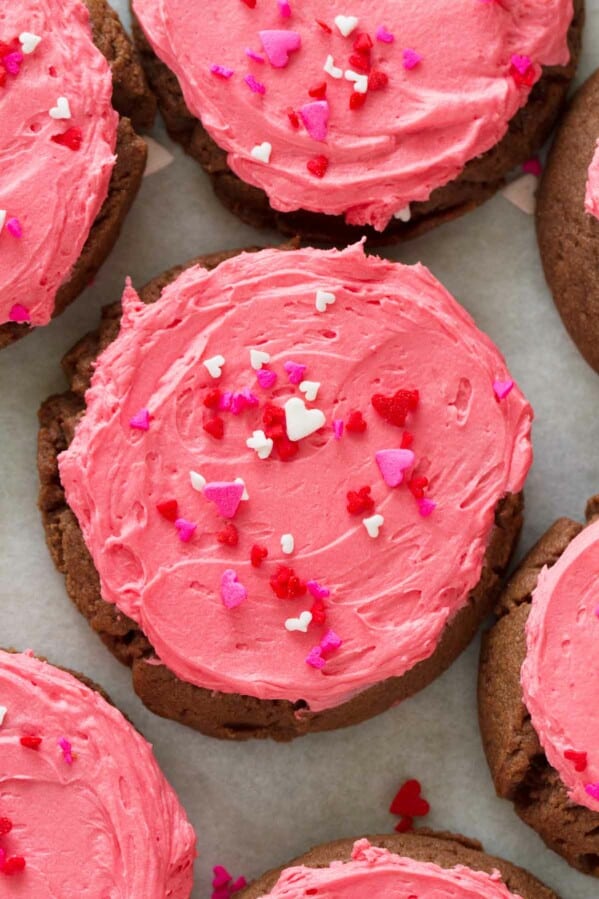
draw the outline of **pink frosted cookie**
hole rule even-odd
[[[129,112],[129,104],[139,101],[137,123],[147,122],[153,111],[134,52],[114,13],[100,0],[24,0],[7,4],[0,21],[0,152],[2,163],[0,190],[0,348],[33,327],[44,325],[81,291],[110,250],[138,187],[145,160],[145,145],[135,134],[128,119],[120,119],[117,110]],[[95,41],[110,53],[117,70],[114,101],[111,68]],[[104,31],[110,29],[112,43],[107,49]],[[102,228],[93,225],[102,211]]]
[[[411,233],[481,202],[497,188],[508,170],[531,155],[548,134],[576,65],[583,4],[567,0],[532,0],[523,6],[520,0],[469,0],[456,6],[455,0],[386,0],[382,3],[357,0],[345,7],[317,0],[279,4],[273,0],[211,0],[192,10],[186,0],[132,0],[147,73],[157,93],[169,129],[214,177],[219,195],[243,217],[256,224],[277,224],[289,232],[340,240],[365,228],[391,236]],[[553,68],[543,90],[530,94],[546,67]]]
[[[74,439],[59,459],[60,480],[98,574],[102,600],[146,635],[134,673],[137,689],[154,710],[186,720],[218,736],[268,733],[282,738],[363,719],[409,695],[442,671],[468,642],[491,601],[520,526],[520,492],[531,461],[531,409],[510,376],[497,349],[425,268],[403,266],[367,256],[358,244],[343,252],[307,250],[237,255],[211,271],[191,266],[165,287],[158,303],[145,306],[130,285],[125,289],[120,333],[99,358]],[[72,571],[68,583],[80,606],[87,574]],[[58,449],[56,430],[42,437],[40,462],[45,483],[48,440]],[[176,677],[177,689],[158,686],[158,681]],[[56,495],[47,520],[56,521]]]
[[[188,899],[192,888],[195,835],[174,793],[157,766],[150,746],[91,682],[42,661],[29,652],[18,654],[0,651],[0,753],[0,896],[44,897],[111,896],[151,899]]]
[[[598,497],[590,500],[587,512],[589,522],[585,528],[568,519],[560,519],[537,544],[508,585],[497,609],[501,619],[487,637],[481,664],[481,723],[489,760],[499,794],[513,798],[518,813],[539,832],[546,842],[576,867],[599,876],[599,717],[595,711],[599,674],[596,646],[599,638],[599,538]]]

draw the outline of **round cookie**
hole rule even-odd
[[[29,332],[32,326],[42,326],[62,311],[87,286],[114,245],[121,226],[140,185],[146,158],[146,145],[133,129],[150,125],[156,108],[136,52],[114,11],[102,0],[28,1],[7,7],[0,32],[0,112],[4,126],[0,142],[0,153],[4,160],[4,186],[0,191],[0,350]]]
[[[334,16],[340,10],[322,2],[283,5],[236,2],[225,19],[203,4],[200,39],[182,0],[134,0],[134,36],[169,132],[208,171],[218,197],[236,214],[254,226],[271,227],[310,240],[345,245],[366,234],[375,245],[410,238],[476,207],[503,185],[506,173],[532,156],[548,137],[577,66],[584,15],[583,0],[557,0],[527,4],[527,22],[512,13],[512,3],[468,2],[460,18],[449,0],[413,3],[353,4],[350,16]],[[358,19],[345,38],[335,19]],[[367,71],[374,72],[365,95],[355,76],[368,79]],[[456,70],[459,74],[460,96],[456,96]]]
[[[435,832],[423,829],[413,833],[371,836],[357,840],[344,839],[319,846],[281,868],[266,873],[238,894],[241,899],[277,899],[281,896],[291,899],[299,899],[305,895],[334,896],[338,899],[352,899],[368,894],[383,898],[387,896],[416,896],[420,899],[450,894],[453,899],[471,899],[484,895],[486,899],[557,899],[556,894],[526,871],[504,860],[486,854],[479,842],[459,835]]]
[[[556,135],[539,189],[536,216],[537,234],[545,275],[556,305],[565,326],[587,362],[599,373],[599,291],[594,274],[599,264],[599,154],[597,147],[599,136],[599,72],[595,72],[576,93]]]
[[[0,774],[0,881],[12,874],[10,894],[34,897],[83,895],[186,899],[191,895],[196,836],[175,794],[160,771],[149,745],[108,699],[101,689],[83,676],[56,667],[28,652],[22,654],[0,650],[0,744],[3,762]]]
[[[359,245],[343,251],[289,250],[202,258],[202,265],[168,272],[142,292],[145,307],[129,284],[119,333],[120,307],[109,307],[99,333],[85,338],[64,360],[71,391],[47,401],[40,412],[40,501],[48,542],[57,566],[65,573],[68,592],[114,653],[133,667],[134,687],[150,709],[216,736],[240,739],[257,736],[287,740],[303,733],[349,725],[381,712],[431,682],[466,646],[493,603],[521,525],[521,490],[530,462],[530,407],[512,382],[498,351],[425,268],[402,266],[365,255]]]
[[[599,877],[599,762],[596,737],[597,719],[589,692],[597,682],[596,653],[588,647],[599,625],[596,613],[596,585],[599,572],[599,497],[593,497],[587,505],[587,527],[566,518],[558,519],[531,550],[509,582],[496,607],[498,621],[483,639],[479,680],[479,714],[484,747],[498,795],[511,800],[519,816],[540,834],[546,844],[582,872]]]

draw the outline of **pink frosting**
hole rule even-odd
[[[586,212],[599,219],[599,142],[598,140],[591,163],[589,166],[587,178],[585,200],[585,208]]]
[[[524,700],[534,727],[549,762],[558,773],[573,802],[599,812],[599,716],[595,713],[599,688],[599,660],[597,649],[599,638],[599,520],[584,529],[569,545],[555,565],[542,570],[534,593],[526,630],[527,652],[521,675]]]
[[[371,684],[406,671],[433,652],[446,625],[478,582],[498,499],[521,488],[531,461],[530,430],[531,409],[516,386],[500,403],[492,385],[509,377],[502,356],[466,313],[423,266],[406,267],[366,255],[359,244],[344,251],[267,251],[236,256],[210,273],[198,267],[187,269],[152,306],[143,306],[130,286],[125,292],[121,333],[99,358],[87,399],[87,409],[70,447],[59,459],[61,478],[101,579],[102,596],[141,624],[163,662],[185,680],[212,689],[274,699],[305,700],[313,710],[335,706]],[[372,394],[390,395],[401,388],[420,390],[420,405],[407,421],[416,462],[403,479],[415,474],[430,479],[426,494],[434,507],[420,506],[405,483],[390,488],[383,478],[375,453],[399,447],[404,430],[387,422],[371,407]],[[274,451],[265,460],[245,444],[263,425],[264,402],[299,404],[305,380],[321,384],[309,410],[326,425],[298,442],[298,456],[284,463]],[[221,405],[233,404],[226,394],[244,394],[257,402],[238,413],[220,411],[225,431],[222,441],[206,434],[204,399],[217,385],[223,392]],[[280,565],[290,566],[314,591],[294,599],[276,597],[268,582]],[[310,610],[314,596],[325,598],[327,624],[290,632],[284,622]],[[250,361],[251,348],[270,354],[269,369],[279,375],[273,387],[260,388]],[[360,515],[348,514],[346,494],[370,485],[376,508]],[[361,411],[368,428],[336,438],[332,422]],[[222,545],[216,537],[226,524],[218,514],[218,503],[238,530],[237,546]],[[344,642],[330,655],[319,645],[329,627]],[[249,564],[252,545],[266,546],[269,556],[259,569]],[[209,481],[211,501],[190,485],[191,470]],[[179,501],[174,524],[157,512],[157,503]],[[385,520],[377,537],[370,537],[362,520],[381,514]],[[221,379],[211,378],[203,362],[224,357]],[[130,426],[139,409],[149,410],[148,431]],[[316,310],[317,290],[334,297],[324,313]],[[230,485],[241,476],[250,498],[243,501]],[[188,541],[181,536],[182,520],[198,526]],[[282,552],[282,535],[293,536],[292,554]],[[297,366],[307,366],[297,385]],[[228,608],[230,593],[240,602]]]
[[[12,654],[0,650],[0,701],[3,707],[3,722],[0,726],[0,817],[11,820],[13,827],[8,836],[0,836],[0,847],[7,855],[25,858],[26,870],[10,879],[10,890],[0,887],[1,895],[63,899],[69,896],[112,897],[143,897],[147,899],[188,899],[192,888],[195,835],[175,795],[158,768],[150,746],[112,705],[71,675],[33,657],[32,653]],[[21,737],[41,737],[38,749],[22,746]],[[0,882],[9,882],[0,872]]]
[[[112,81],[109,66],[92,41],[88,10],[80,0],[23,0],[4,4],[0,27],[0,41],[9,43],[26,32],[42,39],[33,50],[23,54],[18,74],[7,74],[5,86],[0,86],[0,154],[2,174],[0,181],[0,324],[9,321],[28,321],[35,325],[47,325],[53,312],[56,293],[79,257],[94,220],[106,196],[113,164],[118,118],[111,105]],[[81,138],[80,149],[72,149],[51,139],[73,129]],[[66,98],[71,118],[56,118],[49,114],[60,98]],[[16,238],[10,221],[17,220],[23,235]]]
[[[397,855],[384,848],[372,846],[365,837],[354,843],[351,861],[333,861],[329,867],[316,868],[297,866],[285,869],[267,896],[271,899],[303,899],[309,893],[323,899],[362,899],[366,895],[373,895],[380,899],[396,899],[404,896],[408,899],[478,899],[521,899],[518,895],[510,892],[502,879],[499,871],[495,870],[491,874],[460,865],[444,869],[435,864]]]
[[[354,0],[349,6],[306,0],[292,4],[292,16],[281,20],[274,2],[259,2],[253,9],[239,0],[223,6],[221,0],[206,0],[200,7],[183,0],[133,0],[133,8],[154,50],[178,78],[187,104],[217,143],[227,151],[229,166],[245,181],[265,190],[274,209],[288,211],[300,208],[331,214],[344,214],[349,224],[371,224],[382,230],[393,215],[415,201],[425,201],[434,189],[456,178],[466,162],[493,147],[505,134],[510,120],[527,99],[532,85],[540,76],[542,66],[568,63],[567,31],[573,15],[572,0],[503,0],[499,2],[440,0]],[[361,73],[353,44],[360,33],[367,33],[374,43],[369,57],[373,70],[388,75],[388,84],[368,91],[365,104],[354,110],[349,106],[354,85],[343,73]],[[290,124],[288,110],[297,112],[314,99],[308,93],[326,81],[327,131]],[[287,64],[281,67],[278,55],[270,63],[270,37],[266,43],[259,33],[282,31],[298,35],[302,45],[289,53]],[[357,17],[359,25],[345,38],[333,20],[340,13]],[[325,176],[319,179],[306,168],[309,161],[322,155],[329,162]],[[268,161],[253,158],[252,149],[266,142],[272,147]],[[334,78],[322,69],[329,54],[344,77]],[[245,55],[248,45],[267,61],[260,63]],[[248,88],[247,75],[263,87],[260,91]],[[229,78],[215,72],[213,66],[223,66]],[[332,30],[330,34],[317,23],[319,19]]]

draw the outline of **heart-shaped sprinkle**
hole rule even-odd
[[[174,523],[177,530],[179,539],[183,542],[189,542],[193,536],[197,528],[196,524],[186,519],[180,518],[174,521]]]
[[[514,384],[513,380],[509,379],[504,381],[500,380],[496,380],[493,385],[493,389],[498,402],[506,398],[513,388]]]
[[[204,422],[202,426],[206,432],[216,439],[222,439],[224,435],[224,423],[222,419],[218,417],[215,417]]]
[[[313,580],[306,581],[306,585],[311,595],[316,599],[324,599],[330,597],[330,590],[327,588],[320,585],[317,581]]]
[[[207,482],[205,477],[198,473],[192,470],[190,473],[190,479],[192,488],[197,491],[203,492],[205,486]]]
[[[149,409],[143,408],[133,415],[129,421],[130,428],[144,431],[148,431],[149,429],[150,418]]]
[[[3,816],[0,820],[0,837],[6,836],[10,833],[13,827],[13,824],[11,820]]]
[[[398,486],[403,482],[403,472],[414,464],[415,458],[413,451],[406,449],[388,449],[375,452],[375,459],[385,482],[390,487],[394,487]]]
[[[69,102],[67,98],[62,96],[57,99],[56,106],[50,109],[49,113],[52,118],[57,120],[62,119],[71,119],[71,112]]]
[[[376,38],[379,42],[388,43],[393,43],[395,39],[394,35],[383,25],[377,27],[375,34]]]
[[[367,94],[369,80],[367,75],[365,74],[358,73],[350,69],[345,71],[345,79],[353,83],[354,85],[354,90],[358,93],[363,94]]]
[[[227,522],[225,526],[221,531],[217,533],[217,540],[220,544],[233,547],[238,545],[239,535],[237,528],[232,522]]]
[[[512,66],[522,75],[525,75],[532,66],[532,61],[529,56],[517,54],[513,54],[510,61]]]
[[[6,210],[0,209],[0,232],[1,232],[5,222],[7,214]]]
[[[275,444],[271,438],[267,438],[263,430],[254,430],[252,436],[246,440],[246,444],[249,448],[254,450],[260,459],[265,459],[269,457]]]
[[[19,36],[19,40],[24,54],[28,55],[34,52],[42,39],[41,37],[33,33],[24,31]]]
[[[272,144],[267,141],[265,141],[260,144],[254,146],[251,150],[251,155],[253,158],[266,164],[270,162],[272,151]]]
[[[156,508],[159,514],[168,521],[174,523],[178,517],[178,503],[176,499],[172,499],[157,503]]]
[[[256,375],[257,380],[261,388],[266,389],[273,387],[277,380],[277,373],[269,369],[260,369]]]
[[[312,614],[314,623],[318,625],[323,625],[326,621],[327,614],[324,602],[322,599],[315,599],[310,610]]]
[[[329,162],[328,158],[322,154],[309,160],[306,164],[307,170],[316,177],[323,178],[328,170]]]
[[[271,358],[269,353],[256,349],[250,349],[250,363],[252,368],[257,371],[261,369],[263,365],[267,364]]]
[[[33,750],[38,751],[40,747],[42,742],[42,738],[38,736],[27,735],[20,738],[20,744],[24,747]]]
[[[400,788],[390,806],[390,810],[391,814],[413,818],[426,816],[430,810],[430,805],[421,795],[421,785],[418,780],[412,779],[405,782]]]
[[[315,304],[317,311],[321,313],[326,312],[328,306],[333,305],[336,301],[336,297],[334,293],[320,289],[316,291]]]
[[[334,20],[336,26],[341,34],[345,37],[349,36],[354,31],[358,24],[359,20],[356,16],[337,15]]]
[[[371,490],[370,486],[363,486],[357,491],[350,490],[347,494],[347,511],[351,514],[355,515],[374,510],[374,499],[370,496]]]
[[[588,757],[586,752],[580,752],[573,750],[567,750],[563,753],[566,760],[572,761],[577,772],[581,773],[585,771],[588,765]]]
[[[285,621],[285,628],[291,632],[297,631],[306,633],[312,620],[312,613],[309,611],[302,611],[297,618],[290,618]]]
[[[329,109],[329,103],[324,99],[320,99],[303,105],[298,110],[301,119],[308,133],[314,140],[321,141],[326,140],[328,131]]]
[[[224,66],[220,64],[212,64],[210,67],[210,72],[214,75],[221,78],[225,79],[229,79],[234,75],[234,70],[228,67]]]
[[[409,816],[403,816],[399,822],[395,825],[394,830],[399,833],[405,833],[411,831],[413,828],[413,818]],[[410,899],[414,899],[411,896]]]
[[[282,535],[280,540],[282,552],[289,555],[293,553],[294,549],[294,538],[291,533],[287,533]]]
[[[367,423],[364,419],[362,413],[359,411],[352,411],[349,415],[346,424],[347,431],[350,433],[364,433],[367,428]]]
[[[315,409],[307,409],[303,400],[298,397],[292,397],[285,404],[286,433],[289,440],[296,442],[312,434],[324,426],[326,419],[324,414],[321,410]]]
[[[312,97],[318,100],[323,100],[326,94],[327,86],[326,80],[322,82],[309,90],[308,89],[308,94]]]
[[[329,54],[326,59],[323,69],[325,72],[335,79],[341,79],[343,76],[343,70],[335,65],[333,56]]]
[[[384,523],[384,517],[378,513],[363,520],[363,524],[367,531],[368,535],[372,538],[378,538],[380,529]]]
[[[9,320],[13,322],[22,324],[30,321],[30,314],[28,308],[21,304],[14,304],[9,311]]]
[[[429,517],[436,508],[437,504],[433,501],[427,498],[420,498],[417,503],[419,514],[423,517]]]
[[[234,479],[234,483],[241,485],[243,489],[241,500],[245,501],[249,500],[249,495],[246,488],[244,480],[240,477],[237,477]]]
[[[268,551],[266,547],[255,544],[251,548],[250,559],[253,567],[259,568],[268,555]]]
[[[83,136],[81,129],[77,127],[71,127],[61,134],[58,134],[51,136],[51,141],[60,145],[68,148],[73,151],[78,151],[81,147]]]
[[[5,706],[0,706],[0,728],[3,724],[8,710]]]
[[[203,364],[213,379],[221,378],[222,373],[222,368],[225,363],[225,359],[222,355],[218,354],[208,359],[203,361]]]
[[[252,92],[262,95],[266,94],[266,88],[264,84],[256,79],[253,74],[249,74],[244,77],[244,81]]]
[[[273,67],[280,68],[287,66],[290,53],[294,52],[300,49],[301,45],[301,37],[299,33],[289,30],[266,30],[258,32],[264,49],[264,50],[269,61]]]
[[[23,234],[21,223],[17,217],[10,217],[6,222],[6,229],[11,236],[16,239],[20,239]]]
[[[343,642],[339,636],[334,631],[328,630],[320,641],[320,648],[322,653],[331,652],[340,648]]]
[[[402,63],[405,70],[411,70],[417,66],[421,61],[422,57],[414,50],[410,48],[403,49],[402,59]]]
[[[307,367],[308,366],[289,360],[284,363],[284,369],[288,375],[290,383],[297,385],[301,383]]]
[[[585,785],[585,792],[591,797],[596,800],[599,800],[599,783],[591,783]]]
[[[246,600],[248,594],[246,589],[239,581],[236,571],[232,569],[226,569],[223,573],[221,580],[221,598],[223,603],[227,609],[232,609],[237,607]]]
[[[335,440],[339,440],[342,438],[344,429],[344,423],[342,419],[334,419],[332,423],[332,427],[334,438]]]
[[[310,651],[308,655],[305,659],[305,663],[310,666],[317,669],[323,669],[326,663],[325,660],[322,656],[322,652],[320,646],[314,646]]]
[[[386,396],[382,394],[376,394],[371,397],[371,402],[376,411],[388,422],[398,427],[404,427],[409,412],[413,412],[417,409],[419,402],[419,394],[418,390],[413,390],[399,389],[396,393],[391,396]]]
[[[305,380],[299,384],[299,388],[300,392],[304,393],[307,400],[311,402],[315,400],[317,396],[320,386],[320,382]]]
[[[281,18],[286,19],[291,17],[291,8],[289,0],[277,0],[278,7]]]
[[[209,500],[215,503],[219,513],[225,518],[230,519],[234,517],[239,507],[244,489],[244,485],[236,482],[209,482],[204,488],[204,496]]]
[[[409,222],[411,219],[411,212],[410,205],[407,205],[394,213],[394,218],[405,223]]]
[[[19,74],[21,65],[23,61],[23,54],[17,50],[13,52],[9,53],[2,58],[2,65],[5,72],[15,76]]]

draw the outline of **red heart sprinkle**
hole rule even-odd
[[[355,71],[368,74],[370,72],[371,66],[369,55],[363,54],[352,54],[349,58],[350,65]]]
[[[395,815],[412,818],[425,816],[429,813],[430,809],[429,803],[421,796],[421,785],[418,780],[412,779],[405,782],[400,788],[390,806],[390,812]]]
[[[82,141],[82,132],[80,128],[75,127],[71,127],[61,134],[51,136],[51,141],[68,148],[73,151],[77,151],[80,149]]]
[[[255,9],[257,0],[242,0],[243,3],[251,9]]]
[[[277,570],[270,578],[270,586],[277,597],[281,599],[292,599],[305,595],[306,591],[306,585],[295,573],[293,569],[286,566],[279,566]]]
[[[399,833],[404,833],[413,830],[413,818],[409,816],[403,816],[400,821],[396,824],[394,829]]]
[[[368,53],[373,46],[373,42],[369,35],[364,32],[360,32],[356,37],[354,41],[353,48],[356,51],[360,53]]]
[[[312,615],[312,620],[315,624],[319,625],[323,625],[326,620],[326,608],[323,599],[315,599],[310,611]]]
[[[411,493],[416,499],[420,499],[424,498],[424,492],[429,483],[426,477],[413,475],[408,482],[407,485]]]
[[[13,825],[11,820],[3,816],[0,820],[0,836],[6,836],[12,829]]]
[[[0,87],[3,87],[5,85],[7,76],[6,70],[2,64],[0,62]]]
[[[250,557],[252,566],[257,568],[261,566],[262,562],[266,559],[268,555],[268,551],[266,547],[256,544],[254,544],[251,549],[251,553]]]
[[[400,389],[394,395],[390,397],[380,394],[376,394],[371,397],[371,402],[376,411],[388,422],[399,427],[404,427],[408,413],[415,411],[418,406],[419,400],[419,395],[418,390],[410,390]]]
[[[367,424],[363,417],[362,413],[359,411],[352,411],[349,415],[345,425],[346,430],[351,433],[364,433],[367,427]]]
[[[220,401],[221,395],[221,391],[218,389],[213,389],[208,392],[204,398],[203,403],[204,406],[210,409],[217,409]]]
[[[179,517],[178,512],[178,502],[174,499],[169,500],[157,504],[156,508],[159,514],[168,521],[173,522]]]
[[[299,129],[300,125],[300,121],[299,117],[295,111],[291,107],[287,111],[287,115],[291,124],[294,129]]]
[[[588,763],[587,752],[580,752],[573,750],[566,750],[564,755],[567,760],[572,761],[577,772],[584,772],[587,768]]]
[[[330,34],[332,33],[332,29],[325,22],[318,20],[316,20],[316,22],[326,33]]]
[[[327,82],[323,82],[318,85],[312,88],[310,88],[308,92],[311,97],[318,99],[322,99],[326,96],[327,86]]]
[[[361,108],[364,106],[366,99],[366,94],[354,91],[350,94],[349,105],[350,110],[356,110]]]
[[[347,494],[347,510],[350,514],[357,515],[366,512],[372,511],[374,507],[374,500],[370,495],[371,490],[370,486],[365,486],[356,491],[349,491]]]
[[[329,166],[329,161],[327,157],[322,154],[311,159],[307,163],[307,168],[310,173],[319,178],[323,178],[327,171]]]
[[[218,542],[224,545],[235,547],[238,544],[239,536],[237,528],[232,522],[228,522],[223,529],[217,535]]]
[[[280,459],[285,462],[294,458],[299,453],[299,443],[291,441],[284,433],[282,436],[274,439],[275,448]]]
[[[38,750],[42,742],[42,738],[35,736],[22,736],[20,740],[21,745],[28,749]]]
[[[534,66],[531,65],[526,72],[522,73],[512,64],[510,68],[510,74],[518,86],[532,86],[536,78]]]
[[[373,70],[370,75],[369,78],[368,86],[370,90],[375,91],[382,89],[387,86],[389,79],[386,73],[379,70]]]
[[[215,418],[207,420],[203,425],[203,429],[209,434],[216,439],[222,439],[224,434],[224,423],[222,419],[216,416]]]
[[[414,441],[413,435],[409,431],[405,431],[402,436],[400,447],[404,449],[410,449]]]
[[[6,875],[11,875],[22,872],[24,870],[26,863],[24,857],[14,856],[6,859],[2,868],[1,872]]]

